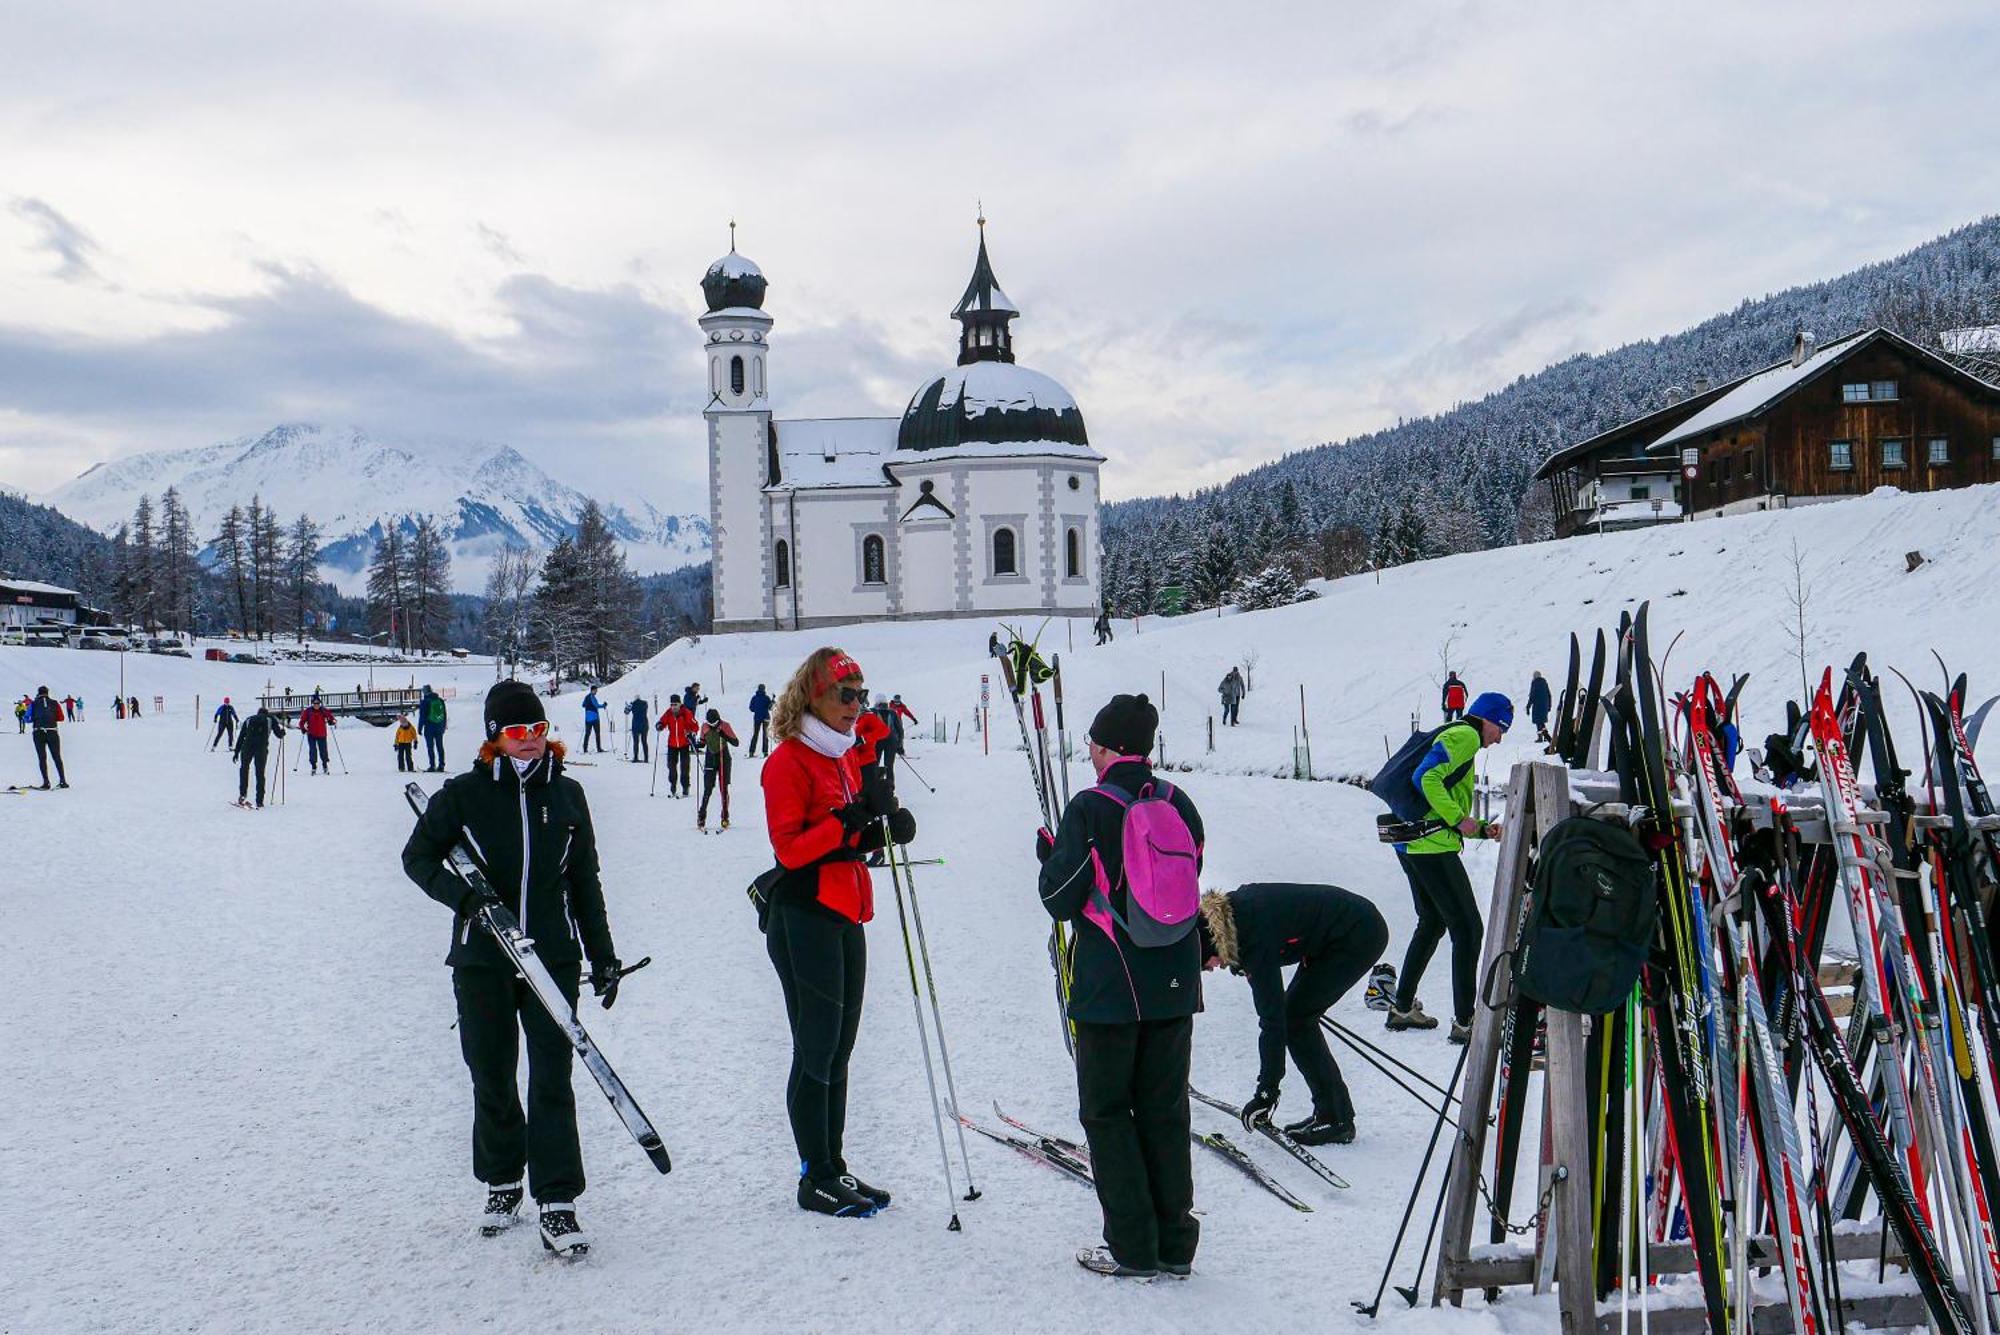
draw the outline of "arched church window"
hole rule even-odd
[[[762,397],[765,393],[764,365],[762,357],[757,357],[753,363],[754,377],[754,387],[756,395]]]
[[[732,356],[730,363],[730,382],[732,394],[740,395],[744,392],[745,384],[745,372],[744,359],[740,356]]]
[[[1017,575],[1016,541],[1014,532],[1009,528],[1002,527],[995,530],[992,540],[993,571],[995,575]]]
[[[791,565],[789,543],[781,538],[776,544],[774,556],[775,578],[775,586],[781,588],[789,587],[791,583]]]
[[[862,584],[886,584],[884,542],[880,536],[871,534],[864,537],[862,544]]]
[[[1065,541],[1065,578],[1080,578],[1081,558],[1081,532],[1073,526],[1066,530]]]

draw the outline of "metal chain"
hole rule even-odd
[[[1566,1166],[1558,1165],[1553,1170],[1548,1184],[1537,1203],[1535,1213],[1524,1223],[1517,1225],[1508,1220],[1499,1205],[1494,1200],[1487,1182],[1482,1173],[1477,1180],[1477,1187],[1489,1214],[1507,1233],[1518,1236],[1527,1234],[1539,1228],[1549,1209],[1556,1186],[1567,1179],[1568,1173]]]

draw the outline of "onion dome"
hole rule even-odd
[[[898,429],[899,450],[929,450],[976,444],[1054,444],[1088,447],[1084,420],[1072,395],[1051,377],[1007,361],[979,360],[953,368],[920,388],[907,407]]]
[[[756,264],[736,251],[734,245],[735,224],[731,222],[731,248],[729,253],[709,266],[701,282],[709,313],[731,308],[746,308],[760,311],[767,287],[767,281]]]

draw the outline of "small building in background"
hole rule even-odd
[[[80,594],[75,590],[40,582],[0,576],[0,630],[28,629],[40,626],[72,626],[79,622]]]
[[[1668,517],[1710,517],[1862,495],[1882,485],[1920,492],[2000,480],[2000,387],[1886,329],[1873,328],[1820,345],[1802,332],[1789,358],[1552,453],[1535,475],[1552,486],[1558,536],[1634,526]]]

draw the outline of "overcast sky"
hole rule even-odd
[[[1018,305],[1017,354],[1077,394],[1114,497],[1201,486],[1288,451],[1451,406],[1560,358],[1682,328],[1739,300],[1883,258],[2000,208],[2000,10],[1989,4],[1692,3],[1086,4],[502,3],[492,0],[318,6],[215,0],[196,6],[64,2],[9,6],[0,47],[0,485],[41,492],[106,457],[257,432],[286,419],[359,424],[381,435],[505,440],[589,490],[705,511],[698,278],[740,220],[739,246],[770,278],[773,402],[780,416],[892,413],[956,350],[949,313],[969,272],[981,199],[997,274]]]

